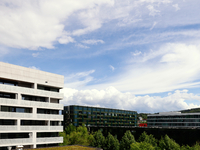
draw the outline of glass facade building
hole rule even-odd
[[[64,115],[64,127],[65,127],[70,124],[74,124],[72,125],[77,126],[84,124],[83,123],[87,126],[130,126],[136,126],[137,122],[137,113],[136,111],[132,111],[115,109],[103,108],[97,107],[79,106],[75,105],[71,105],[69,106],[65,106],[64,109],[63,113]]]
[[[148,127],[200,127],[200,113],[189,113],[173,112],[169,112],[167,113],[161,113],[153,115],[148,115],[147,117],[147,121]]]

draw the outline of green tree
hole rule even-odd
[[[144,142],[149,143],[155,147],[157,147],[157,138],[156,140],[152,134],[148,135],[146,135],[148,134],[144,131],[140,136],[138,140],[138,142]]]
[[[58,144],[61,146],[64,146],[69,144],[69,140],[67,134],[66,136],[65,130],[64,132],[60,132],[59,135],[61,137],[63,137],[63,143]]]
[[[119,143],[118,139],[113,136],[112,134],[108,133],[108,135],[105,140],[105,143],[104,150],[119,150]]]
[[[92,143],[91,141],[91,146],[100,148],[104,148],[105,142],[105,138],[100,130],[98,130],[98,131],[94,133]]]
[[[130,150],[130,146],[131,144],[136,142],[134,137],[129,130],[127,131],[126,132],[122,138],[121,142],[120,143],[120,150]]]
[[[130,150],[155,150],[155,147],[149,143],[145,142],[135,142],[137,143],[132,143],[131,146]]]
[[[72,125],[70,125],[67,127],[65,132],[60,133],[61,136],[63,136],[63,141],[65,141],[61,144],[60,144],[61,146],[68,145],[76,145],[74,144],[84,145],[86,146],[90,145],[93,140],[93,135],[88,133],[87,129],[84,124],[83,125],[78,127],[77,129]],[[64,133],[67,132],[68,134]]]
[[[159,147],[163,150],[180,150],[180,148],[179,144],[178,144],[172,139],[170,139],[166,134],[164,138],[161,138],[160,142],[159,140]]]
[[[76,131],[76,127],[74,125],[70,124],[71,125],[68,125],[65,129],[66,134],[70,134],[72,132]]]
[[[195,145],[191,147],[187,145],[188,146],[181,146],[181,150],[200,150],[200,146],[199,143],[196,143]]]
[[[75,130],[69,134],[69,137],[70,145],[74,145],[76,144],[83,145],[87,146],[90,145],[90,144],[93,140],[93,135],[88,133],[88,131],[84,124],[81,125],[83,126],[80,126]]]

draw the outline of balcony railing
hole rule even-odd
[[[0,112],[0,118],[3,118],[1,119],[6,118],[16,118],[14,119],[18,118],[22,118],[20,119],[24,118],[22,119],[27,118],[28,119],[33,118],[33,114],[31,113],[24,113],[10,112]]]
[[[16,93],[21,93],[31,95],[41,96],[48,97],[56,98],[61,99],[63,98],[63,94],[61,93],[49,91],[40,90],[31,88],[28,88],[16,86],[12,86],[8,85],[0,84],[0,90],[2,91]]]
[[[31,138],[19,138],[17,139],[0,139],[0,146],[9,146],[24,145],[28,145],[33,143],[33,139]]]
[[[63,115],[59,115],[47,114],[37,114],[37,118],[40,119],[48,120],[49,119],[56,120],[63,121]]]
[[[36,114],[36,116],[32,113],[26,113],[10,112],[4,112],[0,111],[0,118],[4,119],[4,118],[8,119],[6,118],[13,118],[17,119],[15,118],[26,119],[31,119],[46,120],[56,120],[63,121],[63,115],[59,115],[47,114]]]
[[[17,126],[15,125],[0,125],[0,132],[9,131],[17,131]]]
[[[44,138],[37,138],[36,141],[37,144],[50,143],[63,143],[63,137],[46,137]]]
[[[28,106],[40,108],[45,108],[56,109],[63,110],[63,106],[64,105],[55,103],[41,102],[36,101],[20,100],[14,99],[4,98],[0,98],[0,104],[3,105],[10,105],[14,106],[12,105],[18,106],[16,105],[21,106]]]
[[[43,131],[53,131],[62,132],[63,130],[63,126],[20,126],[20,130],[23,131],[38,131],[36,132]]]

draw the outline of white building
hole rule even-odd
[[[147,121],[148,127],[155,127],[172,128],[200,128],[200,113],[190,113],[172,112],[161,112],[158,114],[148,115],[147,117]]]
[[[32,148],[57,145],[63,142],[63,138],[59,137],[58,133],[63,131],[63,128],[61,124],[63,120],[63,116],[59,114],[59,110],[63,110],[63,105],[58,102],[63,98],[63,94],[59,93],[59,89],[63,88],[64,84],[64,76],[59,75],[28,68],[23,67],[0,62],[0,149],[7,149],[7,147],[22,145],[26,148]]]

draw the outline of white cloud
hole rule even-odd
[[[77,73],[68,75],[65,76],[65,83],[66,87],[73,88],[80,88],[85,86],[90,82],[94,80],[95,79],[91,76],[89,76],[95,72],[95,70],[89,70],[91,71],[81,72]]]
[[[154,22],[151,28],[149,29],[151,30],[156,26],[157,22]]]
[[[175,8],[176,11],[180,10],[179,5],[177,4],[173,4],[175,5],[171,5]]]
[[[89,48],[91,48],[87,46],[79,43],[75,45],[78,47],[86,49]]]
[[[109,65],[110,69],[113,71],[116,69],[111,65]]]
[[[111,25],[110,27],[122,26],[141,27],[145,26],[150,28],[154,26],[150,20],[157,18],[160,27],[174,25],[172,26],[187,24],[199,24],[199,15],[194,15],[199,10],[195,8],[198,6],[198,2],[184,2],[180,4],[184,13],[187,12],[187,18],[181,17],[182,13],[175,15],[171,15],[171,10],[168,4],[172,2],[168,0],[143,0],[133,1],[125,0],[121,1],[115,0],[80,0],[72,1],[60,0],[56,1],[52,0],[42,0],[44,1],[36,0],[33,1],[29,0],[24,1],[16,0],[1,0],[0,5],[0,20],[1,18],[0,27],[0,44],[9,47],[29,49],[38,49],[42,47],[50,49],[54,47],[56,43],[66,44],[70,42],[75,42],[76,36],[87,34],[100,28],[104,25],[109,25],[110,22],[114,21],[116,26]],[[180,6],[177,4],[172,5],[177,10]],[[185,7],[190,3],[191,8]],[[147,17],[148,13],[151,17]],[[162,13],[162,19],[161,17],[160,13]],[[157,22],[155,19],[154,23]]]
[[[34,66],[30,66],[29,68],[37,70],[40,70],[40,68]]]
[[[40,54],[38,53],[32,53],[33,58],[34,57],[36,57]]]
[[[97,8],[105,4],[112,5],[113,1],[111,0],[89,0],[81,1],[83,0],[71,1],[60,0],[56,1],[52,0],[47,0],[41,1],[37,0],[33,1],[29,0],[26,1],[12,0],[9,1],[3,0],[0,3],[0,20],[1,18],[0,27],[0,44],[11,47],[20,48],[33,49],[37,49],[41,47],[49,48],[54,48],[54,42],[57,41],[62,44],[66,44],[75,40],[70,36],[63,36],[64,33],[66,33],[65,26],[70,24],[69,20],[67,20],[69,16],[78,11],[82,11],[83,14],[85,10]],[[97,19],[96,23],[92,21],[88,22],[88,25],[86,21],[84,25],[88,31],[92,31],[102,26]],[[92,18],[96,19],[95,14]],[[88,15],[88,21],[90,18]],[[79,30],[85,30],[84,28]]]
[[[155,16],[159,14],[160,12],[160,11],[155,9],[153,5],[148,5],[147,8],[148,8],[150,12],[149,15],[151,16]]]
[[[151,112],[151,113],[155,112],[176,111],[180,110],[193,108],[198,107],[200,107],[200,105],[193,104],[193,103],[189,101],[195,101],[195,99],[198,103],[200,100],[200,96],[190,93],[189,94],[187,90],[176,90],[172,95],[172,93],[165,97],[155,96],[151,96],[147,95],[143,96],[136,96],[132,93],[129,92],[123,93],[113,87],[108,87],[107,89],[101,90],[91,89],[93,90],[78,90],[69,88],[65,88],[61,91],[64,93],[64,100],[60,102],[66,105],[83,105],[96,106],[112,108],[121,109],[131,110],[135,110],[139,112]]]
[[[107,82],[102,84],[86,86],[90,89],[96,88],[94,89],[104,89],[105,87],[112,86],[116,87],[119,91],[131,91],[135,94],[159,93],[162,92],[171,91],[176,89],[189,88],[200,85],[199,79],[200,79],[200,46],[193,45],[179,44],[166,44],[162,46],[157,50],[151,50],[147,53],[144,53],[133,57],[129,62],[129,63],[125,69],[121,70],[121,73],[111,78],[107,79]]]
[[[143,53],[140,51],[134,51],[136,52],[132,52],[130,53],[134,56],[137,56]]]
[[[75,42],[75,41],[72,37],[68,36],[62,36],[62,37],[58,39],[58,42],[61,44],[67,44],[71,42]]]
[[[100,44],[106,43],[102,40],[97,40],[91,39],[93,40],[83,40],[82,43],[94,45],[95,44],[102,43]]]

